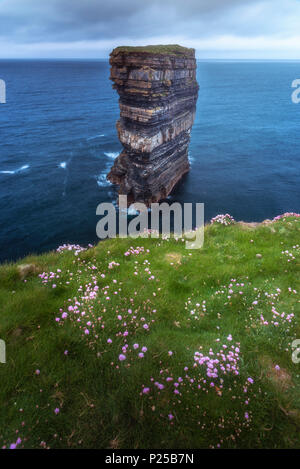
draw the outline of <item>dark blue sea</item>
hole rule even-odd
[[[0,63],[0,79],[5,80],[7,88],[7,104],[0,104],[0,261],[16,259],[31,253],[53,249],[66,242],[85,244],[96,242],[96,207],[100,202],[117,200],[116,188],[106,181],[106,176],[121,148],[114,125],[119,115],[117,94],[111,89],[108,61],[28,61],[1,61]],[[300,77],[300,62],[229,62],[199,61],[198,66],[198,80],[201,86],[190,148],[191,171],[174,190],[170,200],[182,202],[204,202],[206,220],[220,213],[230,213],[237,220],[260,221],[288,211],[300,211],[300,139],[299,135],[300,105],[291,103],[292,81]]]

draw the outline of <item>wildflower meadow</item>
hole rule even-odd
[[[190,251],[185,248],[184,238],[158,239],[111,239],[94,246],[63,245],[53,252],[39,256],[32,256],[14,264],[5,264],[0,267],[0,337],[6,344],[6,364],[0,364],[0,447],[4,449],[39,448],[300,448],[300,365],[292,362],[292,342],[300,338],[299,305],[300,220],[298,214],[286,214],[271,221],[254,226],[238,223],[229,215],[216,216],[205,228],[205,241],[202,249]]]

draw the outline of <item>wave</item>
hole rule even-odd
[[[119,156],[120,152],[104,152],[104,155],[108,157],[108,158],[115,159]]]
[[[135,209],[134,204],[131,204],[128,208],[124,209],[123,207],[120,212],[125,214],[125,213],[129,216],[136,216],[140,214],[141,213],[140,211]],[[147,212],[150,213],[151,213],[151,207],[147,207]]]
[[[107,173],[102,173],[98,176],[96,176],[97,185],[100,187],[107,187],[112,185],[111,182],[106,179]]]
[[[87,138],[87,141],[94,140],[96,139],[105,137],[105,134],[100,134]]]
[[[127,210],[128,215],[131,216],[135,216],[139,215],[139,212],[131,205]]]
[[[0,174],[16,174],[29,168],[31,166],[29,165],[23,165],[23,166],[13,171],[14,170],[6,170],[0,171]]]
[[[195,157],[191,155],[190,151],[188,154],[188,158],[191,165],[192,164],[195,162]]]

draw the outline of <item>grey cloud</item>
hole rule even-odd
[[[238,16],[234,18],[231,13],[245,6],[262,3],[262,0],[151,0],[146,2],[139,0],[52,0],[45,1],[37,0],[2,0],[0,7],[1,30],[0,37],[29,42],[43,41],[72,41],[106,39],[118,37],[156,36],[161,36],[165,34],[184,34],[188,37],[201,36],[214,32],[220,34],[228,33],[235,29],[243,35],[243,28],[239,26]]]
[[[187,43],[191,46],[204,48],[200,41],[209,45],[210,50],[215,46],[215,56],[219,54],[220,41],[232,36],[232,40],[224,43],[239,50],[241,43],[255,44],[254,55],[261,52],[260,42],[269,45],[272,40],[278,49],[278,39],[293,38],[292,47],[297,50],[297,38],[299,34],[300,0],[81,0],[0,0],[0,56],[31,56],[72,56],[95,57],[106,56],[111,48],[127,41],[132,44],[139,42],[145,43],[163,41]],[[285,47],[288,54],[290,46],[288,42]]]

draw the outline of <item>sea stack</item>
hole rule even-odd
[[[196,78],[196,63],[194,50],[175,45],[164,46],[122,47],[115,48],[110,55],[111,79],[114,83],[113,87],[119,93],[120,118],[117,123],[118,137],[123,146],[123,150],[116,160],[107,177],[112,183],[119,185],[119,194],[127,195],[129,204],[135,202],[143,202],[148,206],[165,198],[169,195],[176,184],[189,170],[188,150],[191,130],[194,120],[199,87]]]

